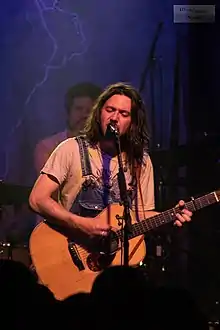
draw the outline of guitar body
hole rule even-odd
[[[40,282],[49,288],[57,299],[62,300],[73,294],[81,292],[90,292],[94,281],[96,277],[101,271],[107,267],[115,265],[119,265],[123,263],[123,256],[120,247],[120,239],[117,247],[113,254],[101,256],[100,253],[92,252],[82,244],[71,242],[71,251],[73,250],[74,254],[81,262],[82,267],[78,267],[72,255],[67,237],[58,231],[51,228],[46,222],[42,222],[34,229],[31,235],[29,245],[31,258],[39,278]],[[146,254],[146,249],[143,235],[129,239],[129,265],[132,266],[138,265],[144,258]],[[98,215],[104,221],[109,221],[114,232],[122,228],[117,216],[123,216],[123,207],[117,204],[112,204]],[[131,216],[132,224],[136,222],[134,213],[131,210]],[[148,213],[149,216],[156,214],[153,211]]]
[[[111,234],[108,240],[104,240],[107,244],[101,244],[101,249],[94,248],[94,239],[86,237],[86,245],[85,240],[69,242],[67,236],[58,229],[54,229],[45,222],[40,223],[33,231],[31,235],[29,244],[30,254],[40,282],[49,288],[57,299],[62,300],[71,295],[81,292],[90,292],[94,281],[99,273],[108,267],[115,265],[121,265],[124,259],[121,251],[121,244],[122,228],[121,219],[123,215],[124,208],[117,204],[110,205],[97,216],[102,223],[109,222],[112,229]],[[132,226],[129,236],[129,266],[137,266],[144,258],[146,254],[146,248],[143,234],[165,224],[176,220],[176,213],[181,212],[180,208],[178,206],[159,214],[153,211],[147,212],[147,218],[137,223],[136,222],[134,213],[130,210]],[[194,211],[211,205],[220,201],[220,189],[185,203],[185,208]],[[104,241],[99,236],[99,243]]]

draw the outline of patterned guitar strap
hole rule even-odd
[[[137,182],[138,190],[140,195],[142,208],[143,213],[144,217],[145,218],[146,218],[145,215],[145,211],[143,197],[141,185],[140,179],[141,173],[141,165],[138,165],[136,170],[137,176]]]

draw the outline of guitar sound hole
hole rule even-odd
[[[102,237],[97,239],[99,240],[96,243],[95,251],[89,254],[87,258],[87,264],[90,270],[95,271],[100,271],[106,268],[111,265],[112,262],[119,247],[119,241],[117,236],[114,231],[110,231],[107,237]]]
[[[90,270],[94,272],[103,270],[104,269],[111,265],[112,262],[115,256],[115,254],[108,255],[104,254],[96,253],[92,253],[88,255],[87,260],[87,264]]]
[[[114,231],[110,231],[107,237],[102,237],[99,239],[98,246],[98,252],[101,254],[107,254],[105,255],[115,254],[118,249],[119,245],[119,241],[117,236],[115,232]]]

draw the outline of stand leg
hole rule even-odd
[[[128,233],[128,229],[125,229],[124,232],[124,266],[129,266],[129,246]]]

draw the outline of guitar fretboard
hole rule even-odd
[[[182,212],[181,211],[179,207],[175,207],[175,208],[170,209],[151,217],[139,222],[132,225],[132,229],[130,234],[129,232],[129,239],[130,239],[143,234],[159,227],[163,225],[171,222],[176,220],[176,214],[180,212]],[[185,204],[185,208],[193,212],[213,204],[217,202],[219,202],[219,193],[215,192],[213,192],[195,199],[193,197],[192,200],[186,203]],[[122,236],[122,230],[118,230],[117,232],[117,236],[120,237]]]

